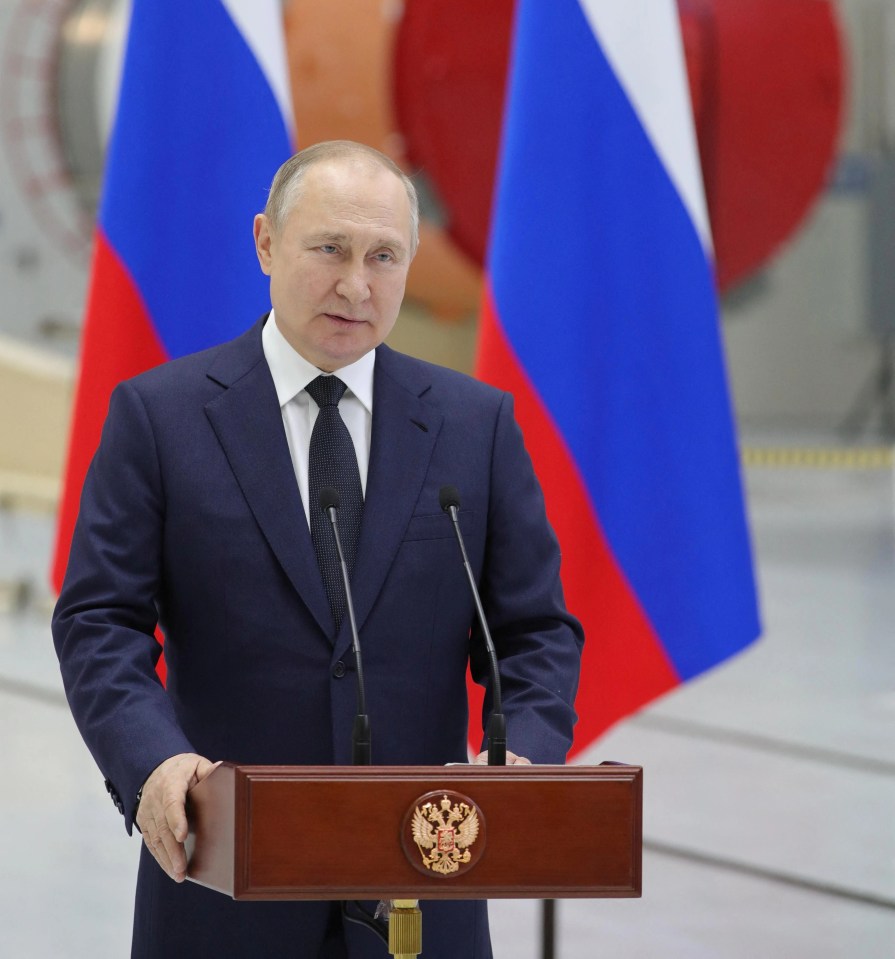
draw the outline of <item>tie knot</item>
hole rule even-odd
[[[347,388],[346,384],[337,377],[332,375],[326,376],[320,375],[310,382],[305,388],[308,393],[321,409],[326,406],[337,406]]]

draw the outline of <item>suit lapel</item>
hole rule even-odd
[[[424,368],[402,362],[404,358],[381,345],[378,350],[374,378],[374,408],[370,459],[363,520],[352,584],[359,631],[371,611],[402,541],[420,494],[434,447],[443,422],[443,416],[420,398],[429,388],[429,379],[419,372]],[[346,616],[336,643],[337,654],[351,645],[350,629]]]
[[[332,636],[333,621],[316,558],[295,477],[274,385],[261,346],[262,322],[245,335],[221,348],[208,372],[209,377],[227,388],[205,406],[206,413],[251,510],[270,546],[290,581],[326,635]]]

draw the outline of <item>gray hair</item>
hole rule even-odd
[[[317,143],[295,154],[280,167],[272,182],[264,212],[270,222],[273,232],[279,232],[289,213],[299,198],[302,182],[309,168],[320,162],[344,159],[362,159],[376,163],[396,176],[403,184],[409,201],[410,215],[411,252],[415,252],[419,242],[419,202],[416,189],[412,181],[391,158],[377,150],[364,144],[347,140],[334,140]]]

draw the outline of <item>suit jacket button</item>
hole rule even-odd
[[[332,671],[334,678],[341,678],[345,675],[346,671],[346,667],[343,661],[338,661],[334,666]]]

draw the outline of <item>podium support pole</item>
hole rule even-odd
[[[543,899],[542,916],[542,959],[555,959],[556,935],[556,900],[552,899]]]

